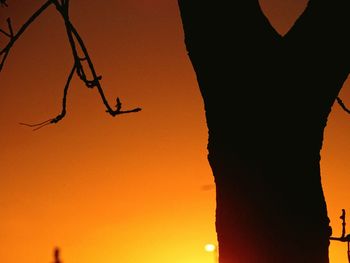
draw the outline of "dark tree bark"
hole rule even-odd
[[[350,0],[310,0],[306,9],[285,37],[276,32],[262,12],[257,0],[227,1],[213,1],[179,0],[187,50],[195,72],[204,101],[206,117],[209,134],[208,157],[215,179],[217,193],[216,228],[219,244],[219,263],[328,263],[329,238],[331,233],[325,200],[321,183],[319,162],[324,130],[331,108],[349,72],[350,58]]]

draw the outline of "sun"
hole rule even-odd
[[[204,246],[204,249],[208,252],[212,252],[216,250],[216,246],[213,244],[209,244],[211,243],[207,244]]]

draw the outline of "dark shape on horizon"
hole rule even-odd
[[[53,257],[54,255],[54,259],[53,263],[62,263],[61,259],[60,258],[60,250],[57,246],[54,250]]]
[[[331,233],[320,173],[320,151],[322,147],[324,130],[330,111],[350,71],[350,0],[310,0],[305,10],[287,33],[283,37],[275,30],[261,10],[258,0],[224,1],[219,2],[190,0],[178,0],[188,54],[194,69],[203,99],[209,136],[208,146],[208,159],[215,179],[216,189],[216,228],[219,246],[219,263],[329,263],[328,251]]]

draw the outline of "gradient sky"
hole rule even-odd
[[[52,7],[37,20],[15,45],[0,76],[0,121],[1,127],[0,148],[0,259],[7,263],[47,263],[52,261],[52,251],[55,246],[61,247],[63,262],[68,263],[122,262],[127,263],[213,263],[213,256],[204,250],[204,245],[209,242],[215,243],[215,194],[212,175],[206,157],[207,132],[202,101],[193,70],[186,54],[180,18],[176,0],[143,0],[113,1],[71,0],[71,18],[84,39],[97,70],[103,77],[102,83],[110,102],[118,95],[126,107],[143,107],[143,112],[113,118],[106,114],[96,91],[86,89],[75,77],[68,98],[68,115],[58,124],[33,132],[28,127],[20,126],[18,122],[39,122],[59,114],[63,87],[73,62],[61,19]],[[350,116],[343,112],[338,105],[334,105],[326,130],[321,164],[323,185],[334,235],[341,234],[340,212],[343,207],[350,213]],[[264,11],[278,31],[285,33],[305,6],[305,0],[261,0]],[[11,16],[15,30],[44,2],[37,0],[9,1],[10,8],[0,10],[0,26],[4,29],[6,17]],[[331,263],[346,263],[346,244],[331,244]],[[342,90],[341,97],[350,104],[350,81]],[[5,39],[1,36],[0,45],[4,45]]]

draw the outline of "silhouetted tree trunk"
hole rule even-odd
[[[204,101],[207,124],[209,132],[208,157],[215,179],[217,192],[216,227],[218,237],[220,263],[327,263],[330,231],[326,205],[322,189],[319,164],[324,130],[332,105],[348,75],[350,62],[350,0],[311,0],[305,11],[286,35],[282,37],[273,28],[263,14],[257,0],[225,1],[216,1],[178,0],[184,29],[186,46],[195,71]]]

